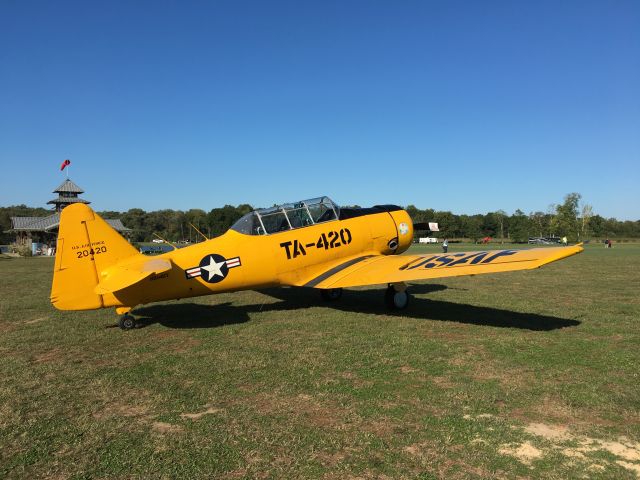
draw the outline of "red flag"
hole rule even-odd
[[[62,163],[60,167],[60,171],[62,171],[68,166],[72,163],[71,162],[69,159],[65,159]]]

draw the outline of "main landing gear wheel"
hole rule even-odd
[[[321,290],[321,294],[322,298],[326,301],[336,301],[340,299],[342,295],[343,291],[342,288],[334,288],[332,289],[325,289]]]
[[[398,291],[393,285],[389,285],[385,293],[385,302],[390,309],[395,310],[401,310],[406,309],[409,303],[410,296],[406,289]]]
[[[121,316],[118,323],[119,327],[123,330],[130,330],[134,328],[135,328],[136,324],[135,319],[132,315],[128,314],[126,314]]]

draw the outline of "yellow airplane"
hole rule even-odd
[[[338,300],[344,287],[386,284],[385,301],[390,308],[403,310],[409,303],[406,281],[530,269],[579,253],[584,249],[579,245],[569,247],[463,252],[444,254],[402,255],[412,244],[414,226],[407,212],[398,206],[385,205],[368,208],[340,208],[326,196],[251,212],[240,219],[222,236],[153,257],[143,255],[85,204],[73,204],[62,210],[50,302],[59,310],[82,310],[115,307],[121,329],[135,328],[135,319],[130,313],[135,306],[153,302],[218,293],[277,286],[308,287],[319,289],[326,300]]]

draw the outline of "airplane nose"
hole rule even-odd
[[[390,212],[397,227],[397,245],[395,253],[398,254],[407,250],[411,245],[413,238],[413,223],[408,213],[402,209],[398,211]]]

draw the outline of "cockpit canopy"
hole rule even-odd
[[[244,216],[231,226],[231,229],[243,234],[254,235],[271,234],[334,220],[340,219],[340,208],[327,196],[256,210]]]

